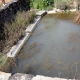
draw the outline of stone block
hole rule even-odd
[[[11,80],[32,80],[32,79],[34,76],[30,74],[27,74],[17,73],[15,74],[8,79]]]
[[[11,75],[11,73],[5,73],[0,71],[0,80],[9,80],[9,79]]]
[[[29,33],[31,33],[34,29],[38,23],[41,18],[39,15],[34,21],[33,23],[29,25],[25,31]]]
[[[50,77],[38,75],[35,77],[34,76],[32,80],[74,80],[72,79],[67,79],[54,77]]]

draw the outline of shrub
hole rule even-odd
[[[47,9],[47,7],[52,6],[53,6],[54,0],[31,0],[31,7],[38,9]]]
[[[15,20],[11,23],[5,23],[4,26],[5,40],[5,42],[1,40],[0,42],[3,43],[4,43],[4,47],[2,48],[4,48],[4,52],[7,52],[6,49],[11,47],[15,44],[16,44],[17,41],[24,35],[24,31],[27,27],[29,24],[30,23],[34,20],[35,14],[34,12],[26,11],[28,12],[22,11],[24,12],[18,12],[15,18]]]

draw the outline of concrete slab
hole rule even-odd
[[[56,78],[52,77],[50,77],[38,75],[35,77],[34,76],[32,80],[74,80],[72,79],[68,79],[60,78],[54,77]]]
[[[78,79],[68,79],[56,77],[51,77],[39,75],[33,76],[35,75],[29,74],[19,73],[15,73],[15,74],[11,76],[11,73],[7,73],[3,72],[0,71],[0,80],[80,80]]]
[[[76,10],[78,9],[72,9],[69,11],[74,12],[78,11]]]
[[[64,10],[62,10],[54,8],[53,10],[47,11],[47,14],[54,14],[60,12],[64,12]]]
[[[3,72],[0,71],[0,80],[9,80],[9,79],[11,75],[11,73],[7,73]]]
[[[13,46],[9,52],[7,53],[7,57],[15,57],[21,49],[25,43],[26,41],[26,39],[27,41],[30,35],[30,33],[25,33],[25,36],[20,40],[19,40],[17,44]]]
[[[33,23],[29,25],[25,31],[31,33],[34,29],[39,21],[40,21],[41,17],[42,16],[38,16],[34,21]]]
[[[65,12],[65,10],[62,10],[54,8],[53,10],[47,11],[47,14],[53,14],[61,12]],[[76,12],[78,10],[74,9],[71,9],[68,11],[72,12]]]
[[[9,80],[32,80],[32,79],[34,76],[35,75],[29,74],[17,73],[16,73],[10,77]]]
[[[48,13],[44,10],[43,11],[39,11],[35,14],[39,16],[43,16]]]
[[[48,10],[47,14],[54,14],[58,12],[54,10],[53,10],[49,11]]]

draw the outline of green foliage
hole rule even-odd
[[[2,3],[0,3],[0,8],[2,5]]]
[[[56,8],[66,10],[64,9],[69,9],[70,8],[70,4],[74,3],[73,2],[73,0],[55,0],[55,4]]]
[[[45,9],[50,6],[53,6],[54,0],[31,0],[31,7],[38,9]]]

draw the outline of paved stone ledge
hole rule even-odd
[[[35,14],[42,17],[43,16],[48,13],[44,10],[43,11],[39,11]]]
[[[10,76],[9,80],[33,80],[31,79],[35,76],[31,74],[29,74],[17,73],[15,74],[11,76]]]
[[[29,36],[30,38],[30,33],[25,33],[24,39],[23,37],[21,40],[19,40],[17,44],[13,46],[7,55],[9,57],[15,57],[20,50],[23,46],[25,43],[27,39],[28,41]]]
[[[50,77],[38,75],[34,77],[33,76],[32,80],[76,80],[74,79],[68,79],[55,77]]]
[[[50,77],[39,75],[33,76],[35,75],[30,74],[18,73],[13,74],[15,75],[11,75],[11,73],[8,73],[0,72],[0,80],[80,80],[80,79],[68,79],[55,77]]]
[[[11,73],[7,73],[3,72],[0,71],[0,80],[9,80],[9,78],[11,75]]]
[[[30,24],[25,31],[31,33],[37,25],[38,21],[39,22],[41,18],[41,16],[38,16],[34,21],[34,23]]]
[[[54,14],[60,12],[64,12],[66,11],[62,10],[54,8],[53,10],[47,11],[47,14]],[[76,12],[78,10],[74,9],[70,9],[69,11],[72,12]]]

